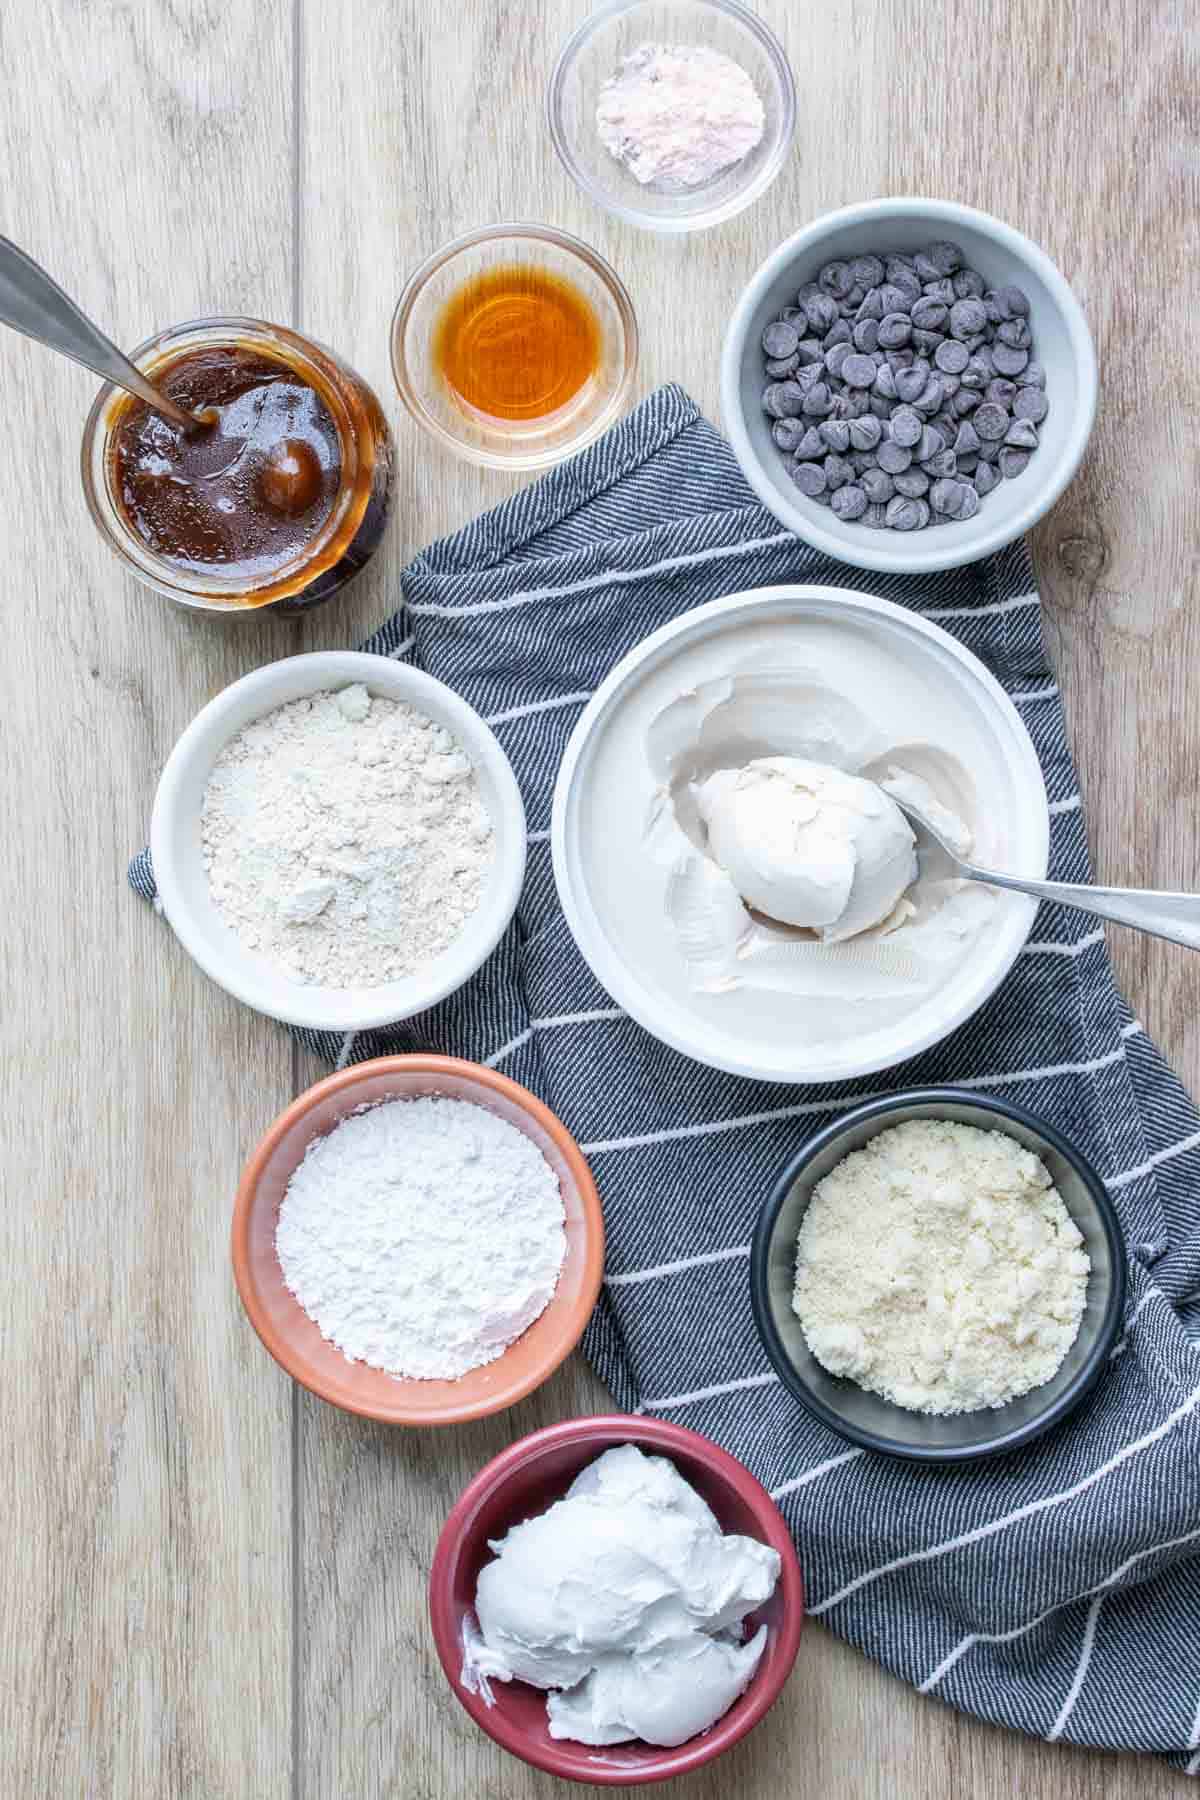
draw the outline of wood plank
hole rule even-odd
[[[272,622],[228,627],[176,611],[124,578],[87,518],[78,475],[79,434],[97,384],[84,372],[9,333],[0,333],[0,376],[10,433],[0,464],[0,536],[5,552],[0,805],[8,825],[0,882],[9,975],[0,1030],[0,1161],[4,1170],[0,1257],[7,1279],[2,1331],[7,1401],[0,1479],[0,1792],[14,1796],[284,1796],[290,1783],[290,1391],[243,1322],[230,1279],[227,1244],[233,1190],[244,1153],[289,1094],[292,1057],[282,1033],[225,998],[192,967],[160,920],[124,887],[125,858],[143,842],[158,771],[179,732],[208,697],[240,673],[290,646],[295,630]],[[117,338],[132,344],[167,323],[212,311],[257,310],[286,319],[291,305],[291,48],[287,22],[247,0],[212,8],[98,8],[23,0],[0,14],[0,63],[11,72],[0,117],[5,231],[38,256]]]
[[[676,242],[623,228],[584,202],[555,161],[541,118],[543,89],[559,45],[585,10],[574,0],[539,0],[518,10],[488,3],[438,11],[413,0],[305,0],[302,324],[340,346],[377,386],[398,428],[397,514],[385,550],[348,599],[307,622],[306,646],[336,646],[365,634],[399,603],[398,571],[412,551],[507,494],[516,482],[460,464],[419,435],[396,404],[388,364],[387,321],[408,270],[454,232],[504,217],[544,218],[584,237],[607,255],[631,288],[644,338],[640,390],[680,378],[715,419],[719,344],[731,304],[753,268],[783,236],[820,211],[878,193],[927,192],[960,198],[1006,216],[1047,246],[1077,285],[1100,340],[1107,400],[1086,475],[1038,536],[1038,551],[1103,870],[1132,879],[1196,881],[1195,713],[1182,702],[1196,650],[1195,559],[1188,537],[1200,390],[1176,350],[1186,340],[1183,236],[1195,214],[1195,165],[1172,132],[1172,103],[1190,90],[1183,2],[1066,9],[1044,0],[957,6],[950,0],[850,0],[827,10],[759,0],[757,9],[785,37],[801,93],[796,155],[771,193],[728,228]],[[440,1524],[466,1478],[508,1441],[546,1421],[610,1404],[598,1382],[578,1364],[505,1418],[448,1434],[391,1433],[300,1402],[303,1621],[300,1654],[304,1791],[445,1800],[468,1793],[523,1800],[566,1789],[514,1763],[474,1729],[447,1692],[425,1624],[424,1583]],[[972,1722],[912,1693],[814,1625],[786,1694],[764,1727],[712,1771],[675,1784],[679,1795],[821,1793],[847,1800],[896,1794],[1071,1797],[1179,1792],[1184,1782],[1152,1763],[1049,1748]],[[1196,1083],[1187,955],[1125,937],[1116,949],[1134,999]],[[1141,795],[1137,742],[1153,733],[1172,781]],[[317,34],[340,47],[333,65],[315,51]],[[1160,330],[1150,311],[1165,300],[1171,325]]]

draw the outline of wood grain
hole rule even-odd
[[[1106,878],[1200,887],[1196,705],[1200,368],[1189,354],[1200,176],[1195,19],[1191,0],[974,0],[843,0],[833,9],[757,0],[787,44],[802,98],[794,157],[769,195],[722,230],[675,242],[629,231],[586,205],[555,161],[541,121],[542,92],[560,42],[585,11],[583,0],[476,0],[458,9],[416,0],[330,0],[140,8],[15,0],[0,14],[0,61],[28,71],[0,111],[3,228],[41,258],[126,342],[203,311],[244,310],[296,324],[335,345],[375,384],[396,426],[398,480],[386,546],[350,595],[297,625],[271,619],[225,629],[168,609],[121,578],[88,525],[74,468],[89,380],[18,338],[0,339],[0,372],[10,419],[36,422],[36,436],[0,456],[0,529],[7,552],[0,784],[11,834],[0,883],[11,971],[0,1082],[8,1435],[0,1463],[0,1617],[16,1622],[0,1642],[0,1794],[532,1800],[573,1791],[508,1759],[461,1713],[442,1678],[426,1628],[424,1583],[440,1523],[464,1481],[499,1448],[535,1426],[610,1403],[579,1361],[504,1418],[448,1433],[391,1432],[343,1416],[288,1387],[240,1320],[226,1266],[229,1205],[240,1160],[290,1093],[322,1072],[276,1029],[221,996],[119,884],[125,853],[140,842],[159,768],[178,732],[207,696],[250,667],[291,651],[354,643],[399,603],[399,569],[416,548],[499,499],[516,484],[445,457],[400,413],[388,371],[387,322],[406,273],[453,232],[499,217],[543,218],[585,237],[611,259],[631,289],[643,333],[642,391],[676,377],[717,417],[717,351],[730,306],[752,269],[780,238],[820,210],[878,193],[931,192],[989,207],[1043,242],[1077,287],[1098,338],[1105,400],[1085,471],[1036,536],[1051,651],[1066,693],[1098,869]],[[818,1794],[838,1800],[1183,1793],[1185,1782],[1151,1762],[1091,1756],[982,1727],[897,1683],[813,1625],[786,1693],[766,1723],[717,1767],[675,1785],[680,1796]],[[1195,966],[1185,952],[1114,933],[1113,952],[1131,1000],[1195,1091],[1200,1085]]]
[[[12,1797],[286,1794],[290,1776],[290,1393],[242,1320],[229,1277],[226,1239],[240,1158],[288,1092],[292,1060],[281,1034],[208,985],[122,878],[128,852],[142,843],[157,774],[176,736],[213,691],[290,644],[292,633],[269,621],[224,631],[169,608],[122,576],[87,519],[78,473],[79,440],[96,381],[38,346],[3,332],[0,371],[7,427],[0,467],[4,640],[0,792],[7,839],[0,874],[6,969],[0,1074],[2,1333],[6,1399],[0,1480],[0,1793]],[[133,344],[172,320],[247,307],[286,314],[291,301],[289,35],[256,6],[145,9],[24,4],[0,12],[0,64],[9,72],[0,122],[4,230],[45,263],[118,338]]]

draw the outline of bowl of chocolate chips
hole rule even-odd
[[[735,307],[722,350],[722,409],[733,448],[752,488],[780,521],[818,549],[848,563],[901,575],[950,568],[980,559],[1026,533],[1058,499],[1079,467],[1094,421],[1097,397],[1096,357],[1087,321],[1064,276],[1039,246],[1000,220],[955,203],[912,198],[875,201],[822,216],[787,240],[758,269]]]

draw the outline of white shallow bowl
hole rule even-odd
[[[987,755],[993,799],[982,820],[978,854],[994,866],[1035,878],[1045,875],[1049,842],[1047,799],[1036,752],[1017,710],[982,662],[936,624],[885,600],[850,590],[792,584],[739,593],[699,606],[650,635],[615,667],[584,710],[565,751],[555,790],[552,821],[552,852],[558,895],[576,942],[597,978],[620,1006],[658,1039],[704,1064],[758,1080],[803,1083],[849,1080],[902,1062],[937,1043],[969,1018],[998,987],[1027,940],[1037,904],[1019,894],[997,894],[995,916],[939,988],[921,999],[898,1021],[838,1039],[758,1034],[738,1019],[724,995],[689,991],[682,957],[665,932],[647,951],[629,947],[640,918],[655,904],[653,877],[640,890],[641,848],[604,814],[612,795],[639,831],[643,811],[631,789],[645,766],[637,712],[694,687],[697,655],[745,655],[734,634],[758,633],[774,655],[794,641],[799,667],[822,631],[851,632],[839,653],[844,658],[878,657],[897,683],[940,695]],[[816,1017],[822,1003],[780,995],[770,1010],[807,1008]],[[923,735],[918,703],[907,715],[915,739]]]
[[[1096,359],[1088,324],[1064,276],[1030,239],[990,215],[957,204],[913,197],[872,201],[822,216],[789,238],[761,265],[738,301],[729,324],[722,353],[721,390],[724,425],[750,486],[782,523],[818,549],[852,565],[902,574],[956,567],[982,558],[1029,531],[1059,498],[1078,469],[1094,423],[1098,390]],[[903,534],[844,521],[800,493],[787,473],[787,459],[774,443],[760,401],[766,382],[760,340],[763,329],[829,261],[870,253],[910,253],[934,239],[952,239],[990,286],[1017,284],[1030,298],[1033,357],[1045,366],[1049,413],[1039,429],[1040,442],[1025,471],[984,497],[974,519]]]
[[[641,228],[666,234],[708,228],[729,219],[753,203],[776,178],[790,150],[797,111],[793,78],[782,46],[766,24],[736,0],[608,0],[579,25],[560,53],[547,94],[547,115],[551,136],[561,161],[583,192],[612,215]],[[623,58],[647,42],[715,49],[739,64],[751,78],[764,107],[764,137],[746,157],[700,188],[674,192],[641,182],[603,146],[594,118],[602,85],[619,70]]]
[[[514,913],[523,880],[526,852],[526,826],[519,788],[504,752],[484,720],[448,687],[423,672],[386,657],[354,652],[330,652],[296,656],[260,668],[226,688],[199,713],[177,742],[160,778],[151,821],[151,850],[158,891],[166,917],[188,953],[211,978],[244,1003],[283,1022],[320,1030],[349,1031],[381,1026],[420,1013],[460,987],[494,949]],[[242,944],[214,907],[202,858],[200,824],[204,793],[213,765],[225,745],[245,726],[291,700],[360,682],[374,695],[409,704],[454,734],[473,764],[494,829],[496,854],[482,900],[456,940],[421,973],[376,986],[344,989],[299,983]]]

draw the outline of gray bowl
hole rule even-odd
[[[942,1463],[996,1455],[1023,1445],[1056,1425],[1084,1399],[1102,1375],[1122,1322],[1126,1285],[1126,1259],[1115,1210],[1098,1175],[1056,1129],[1012,1104],[951,1087],[909,1091],[861,1106],[816,1136],[786,1167],[763,1208],[754,1237],[750,1263],[752,1305],[763,1345],[782,1381],[795,1398],[833,1430],[863,1447],[915,1460]],[[1080,1332],[1052,1380],[999,1408],[944,1417],[913,1413],[826,1371],[809,1350],[792,1304],[797,1234],[814,1187],[849,1153],[860,1148],[881,1131],[909,1120],[933,1118],[1004,1132],[1042,1159],[1085,1242],[1091,1265]]]

